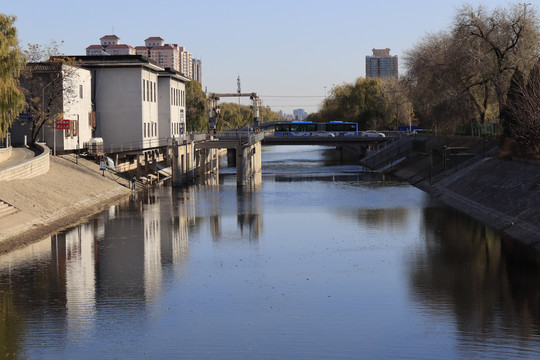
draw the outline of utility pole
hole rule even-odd
[[[237,93],[240,94],[241,94],[241,84],[240,77],[238,74],[237,81]],[[239,106],[240,104],[240,97],[239,95],[238,100]]]

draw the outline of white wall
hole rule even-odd
[[[158,134],[159,130],[158,124],[157,79],[157,73],[142,66],[134,66],[130,67],[98,68],[95,71],[95,83],[97,126],[96,136],[103,138],[105,147],[114,146],[130,146],[149,147],[157,145]]]
[[[57,149],[66,150],[75,150],[84,147],[84,144],[88,142],[92,136],[92,128],[89,119],[89,115],[92,111],[91,92],[91,71],[83,69],[66,68],[64,72],[68,75],[64,78],[64,88],[69,90],[63,92],[63,105],[64,119],[74,120],[78,120],[78,136],[64,136],[71,133],[67,130],[56,130]]]
[[[185,107],[185,85],[186,84],[171,76],[160,76],[159,79],[159,126],[160,130],[159,137],[163,139],[176,137],[180,136],[185,129],[186,112]]]

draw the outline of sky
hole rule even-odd
[[[118,36],[122,43],[133,46],[142,45],[147,37],[158,36],[171,43],[186,47],[195,57],[202,60],[203,72],[203,90],[216,93],[237,92],[237,78],[240,77],[241,92],[257,92],[266,106],[289,113],[300,107],[309,113],[317,111],[333,86],[356,82],[357,77],[365,77],[365,57],[372,54],[372,48],[390,48],[390,54],[398,56],[400,74],[404,72],[401,60],[403,54],[428,34],[448,29],[458,9],[467,3],[475,6],[482,5],[490,9],[505,7],[514,2],[495,0],[383,0],[379,1],[349,0],[276,0],[266,1],[222,0],[132,1],[98,0],[83,2],[60,0],[19,0],[15,1],[1,0],[0,13],[17,16],[15,24],[23,50],[30,44],[48,45],[54,40],[61,45],[59,51],[66,55],[85,55],[86,46],[100,43],[101,36],[113,34]],[[249,104],[249,100],[242,98],[242,104]]]

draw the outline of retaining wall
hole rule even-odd
[[[36,144],[35,146],[43,152],[41,154],[27,161],[4,170],[0,171],[0,181],[5,181],[21,179],[27,179],[39,176],[48,172],[50,164],[50,157],[49,159],[50,149],[44,144]]]
[[[0,148],[0,162],[6,161],[7,160],[11,157],[12,151],[12,147],[10,146],[6,148]]]

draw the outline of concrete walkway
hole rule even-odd
[[[32,149],[24,147],[18,148],[13,147],[12,150],[12,154],[10,158],[5,161],[0,162],[0,171],[7,169],[11,167],[19,164],[34,157],[36,154]]]

